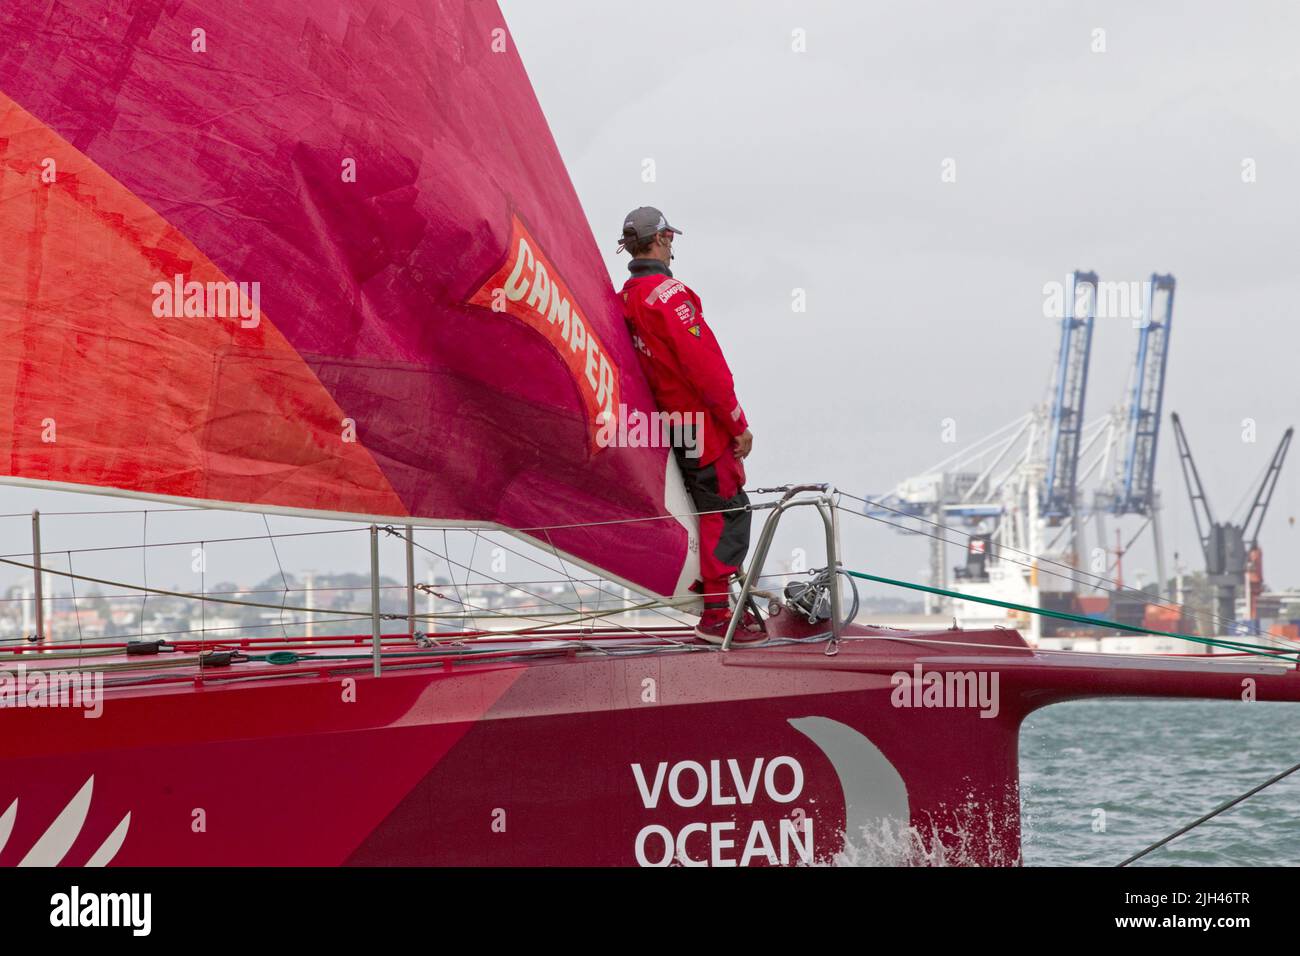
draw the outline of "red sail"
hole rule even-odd
[[[382,0],[204,0],[203,4],[71,0],[58,4],[6,4],[0,14],[0,475],[8,480],[254,507],[260,510],[491,525],[522,532],[607,574],[660,594],[680,593],[693,576],[693,527],[670,455],[663,447],[609,447],[595,439],[601,414],[654,410],[602,259],[497,6],[477,0],[407,4]]]

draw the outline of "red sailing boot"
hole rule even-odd
[[[694,632],[697,637],[707,642],[722,645],[731,617],[731,610],[708,608],[704,613]],[[760,643],[766,640],[767,636],[757,619],[751,612],[746,611],[732,638],[732,645],[747,645]]]

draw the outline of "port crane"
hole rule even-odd
[[[1073,523],[1074,545],[1077,550],[1077,486],[1079,458],[1084,429],[1084,410],[1093,331],[1098,298],[1096,273],[1075,271],[1068,281],[1053,397],[1050,413],[1050,437],[1048,442],[1040,514],[1054,525],[1067,518]],[[1074,314],[1080,303],[1085,307],[1081,317]]]
[[[896,520],[899,515],[915,517],[935,528],[917,530],[931,535],[930,576],[934,585],[947,588],[946,528],[959,524],[970,536],[966,569],[958,569],[958,577],[983,579],[986,556],[1005,554],[1035,555],[1042,552],[1041,525],[1071,529],[1071,546],[1077,549],[1079,460],[1082,453],[1095,445],[1104,432],[1104,423],[1084,423],[1084,406],[1098,296],[1098,278],[1094,272],[1076,270],[1066,278],[1057,360],[1049,401],[915,477],[903,481],[889,494],[864,507],[865,514]],[[1015,600],[1032,603],[1037,594],[1037,573],[1023,574],[1023,564],[1004,570],[1014,578]],[[930,597],[928,609],[936,613],[947,608],[946,599]]]
[[[1198,535],[1206,563],[1207,579],[1214,591],[1215,613],[1219,621],[1236,621],[1237,590],[1247,583],[1247,574],[1251,575],[1246,614],[1253,630],[1258,628],[1256,600],[1262,581],[1262,553],[1257,539],[1294,432],[1291,426],[1285,431],[1271,459],[1244,520],[1240,525],[1230,521],[1216,522],[1178,415],[1174,413],[1171,418]]]
[[[1104,284],[1094,272],[1077,270],[1067,277],[1056,362],[1048,399],[1028,413],[952,455],[865,506],[865,513],[897,522],[900,515],[919,519],[915,532],[930,535],[930,580],[936,587],[947,588],[949,569],[945,559],[946,529],[956,525],[969,537],[965,566],[954,569],[962,587],[973,592],[987,587],[1005,600],[1040,605],[1038,556],[1056,556],[1061,564],[1080,568],[1084,524],[1092,519],[1106,553],[1105,517],[1138,514],[1149,518],[1155,540],[1158,574],[1163,583],[1164,569],[1155,466],[1169,348],[1175,280],[1172,275],[1154,274],[1139,292],[1137,283]],[[1133,323],[1139,331],[1136,355],[1124,402],[1108,415],[1085,423],[1085,407],[1093,331],[1102,297],[1116,294],[1111,285],[1134,293],[1119,309],[1108,297],[1109,313],[1130,314],[1127,302],[1138,303]],[[947,609],[947,599],[929,597],[927,610],[935,614]],[[1102,488],[1086,498],[1081,489],[1101,475]],[[1113,566],[1093,567],[1098,587],[1109,573]],[[1049,591],[1069,579],[1051,575],[1044,581]],[[1024,622],[1034,630],[1037,617]]]
[[[1155,470],[1168,358],[1176,282],[1173,275],[1152,273],[1144,291],[1142,309],[1137,321],[1139,332],[1136,356],[1125,403],[1111,419],[1106,447],[1101,467],[1105,476],[1102,487],[1094,497],[1093,510],[1098,541],[1103,550],[1108,547],[1105,516],[1137,515],[1149,518],[1157,568],[1157,594],[1167,596],[1168,584],[1165,567],[1159,496],[1155,481]],[[1117,448],[1124,449],[1121,455],[1114,454]]]

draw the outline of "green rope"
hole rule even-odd
[[[1204,645],[1221,647],[1233,650],[1244,650],[1300,663],[1300,651],[1280,651],[1276,648],[1263,645],[1206,638],[1152,629],[1137,625],[1123,624],[1102,618],[1091,617],[971,595],[960,592],[845,569],[844,573],[852,577],[884,584],[1003,608],[1092,626],[1112,628],[1124,631],[1183,640]]]
[[[325,661],[369,660],[371,656],[369,652],[362,654],[300,654],[290,651],[276,651],[263,655],[254,654],[245,656],[248,662],[262,662],[274,665],[287,665]]]
[[[290,665],[298,663],[303,659],[303,656],[290,651],[276,651],[264,656],[263,660],[274,665]]]

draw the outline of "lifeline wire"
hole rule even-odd
[[[1243,794],[1222,804],[1203,816],[1119,863],[1116,867],[1124,867],[1177,838],[1225,811],[1235,806],[1300,769],[1300,764],[1296,764]]]

